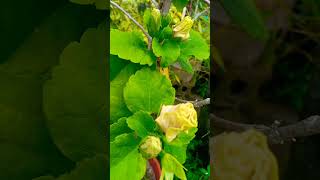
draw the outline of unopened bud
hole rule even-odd
[[[148,136],[140,146],[139,149],[141,154],[147,159],[153,158],[157,157],[160,152],[161,152],[162,148],[161,142],[159,138],[154,136]]]

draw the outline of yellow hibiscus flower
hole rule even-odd
[[[179,37],[183,39],[181,40],[187,40],[190,36],[190,34],[189,33],[193,25],[193,21],[190,16],[188,16],[184,17],[178,24],[176,24],[173,30],[174,34],[174,37]]]
[[[233,132],[229,133],[223,133],[213,138],[213,153],[214,151],[213,160],[213,179],[218,180],[278,180],[278,167],[276,158],[270,150],[267,143],[267,139],[265,135],[255,130],[249,130],[242,133],[237,133]]]
[[[160,115],[156,120],[157,123],[165,134],[168,141],[170,142],[174,139],[175,139],[178,134],[183,131],[183,132],[187,132],[191,128],[197,127],[198,125],[197,117],[197,113],[192,103],[181,103],[183,104],[173,105],[163,106]]]

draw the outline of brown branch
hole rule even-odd
[[[196,107],[201,107],[207,105],[211,104],[210,103],[210,98],[207,98],[203,100],[199,100],[191,101],[185,100],[178,98],[176,98],[176,101],[183,103],[185,103],[189,102],[193,104],[195,108]]]
[[[290,125],[280,127],[274,126],[271,127],[264,125],[245,124],[241,123],[234,122],[218,117],[213,114],[210,114],[210,118],[215,127],[219,127],[225,129],[225,130],[236,131],[243,131],[249,129],[256,129],[262,132],[267,136],[268,136],[268,139],[271,144],[281,144],[285,142],[286,141],[290,141],[295,139],[293,138],[301,137],[312,136],[310,135],[320,134],[320,116],[317,115],[311,116],[297,123]]]
[[[139,22],[133,18],[130,14],[119,5],[111,0],[110,1],[111,5],[112,5],[123,12],[128,18],[132,21],[140,28],[147,38],[148,40],[148,48],[150,51],[152,44],[152,38],[144,28],[140,23],[139,25]]]
[[[170,9],[171,4],[171,0],[162,0],[161,9],[161,14],[165,16],[166,15],[167,15]]]

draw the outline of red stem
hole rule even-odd
[[[148,160],[150,165],[151,165],[152,168],[156,178],[156,180],[159,180],[161,175],[161,169],[159,161],[155,158],[150,159]]]

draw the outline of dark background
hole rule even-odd
[[[320,58],[319,54],[320,42],[320,1],[314,0],[283,0],[279,1],[267,0],[256,0],[256,4],[266,24],[270,37],[264,42],[253,37],[230,18],[228,14],[217,0],[213,3],[211,10],[212,14],[211,44],[218,49],[223,60],[224,66],[223,68],[215,58],[211,62],[211,97],[215,100],[211,107],[211,112],[226,119],[241,123],[270,125],[276,120],[281,122],[281,126],[296,123],[312,115],[320,115]],[[310,137],[297,138],[293,141],[278,145],[271,145],[271,148],[276,156],[280,167],[281,180],[311,180],[320,179],[320,173],[319,156],[320,152],[319,135],[309,136]],[[211,123],[213,135],[226,130],[215,127],[214,123]]]
[[[72,41],[78,41],[85,30],[90,27],[95,27],[105,19],[106,15],[106,11],[97,11],[94,6],[83,6],[71,3],[66,0],[17,0],[13,1],[1,1],[0,12],[0,125],[0,180],[28,180],[45,175],[50,175],[57,176],[69,171],[74,168],[75,163],[63,155],[53,142],[46,126],[44,113],[42,107],[42,92],[43,84],[48,77],[53,66],[58,64],[60,54],[65,47]]]

